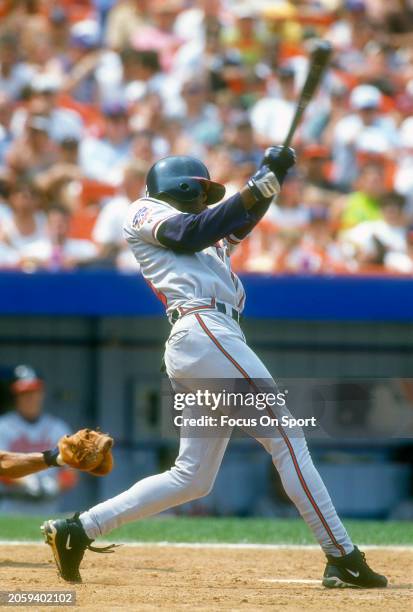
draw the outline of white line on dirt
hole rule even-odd
[[[318,545],[271,544],[245,543],[200,543],[168,542],[119,542],[122,546],[142,548],[153,547],[185,548],[196,549],[218,549],[229,550],[233,549],[272,550],[321,550]],[[376,550],[400,552],[413,552],[413,546],[387,545],[365,545],[361,544],[358,546],[364,550]],[[44,546],[44,542],[40,541],[0,540],[0,546]],[[110,542],[100,540],[96,543],[104,545]]]
[[[269,583],[292,584],[312,584],[321,585],[321,580],[309,579],[285,579],[279,578],[281,579],[260,579],[257,581],[262,582]]]

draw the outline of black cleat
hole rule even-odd
[[[52,549],[57,568],[61,577],[68,582],[77,583],[81,583],[82,579],[79,570],[86,548],[95,552],[113,552],[114,545],[102,548],[96,548],[91,546],[93,540],[89,539],[84,530],[77,512],[72,518],[51,520],[45,521],[41,527],[45,538],[45,541]]]
[[[342,557],[334,557],[327,554],[327,563],[324,574],[322,584],[328,588],[385,588],[388,582],[386,577],[375,572],[369,567],[366,561],[364,553],[355,546],[352,552]]]

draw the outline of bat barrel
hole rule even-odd
[[[319,40],[314,46],[311,56],[309,70],[299,98],[293,119],[283,145],[284,150],[290,146],[296,130],[309,103],[313,97],[324,74],[331,56],[332,48],[330,44],[326,41]]]

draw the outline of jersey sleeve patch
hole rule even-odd
[[[135,230],[139,230],[143,225],[145,222],[150,220],[150,216],[151,212],[148,206],[143,206],[136,212],[133,218],[132,222],[132,226]]]

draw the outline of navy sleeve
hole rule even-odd
[[[274,198],[266,198],[257,203],[249,210],[251,221],[239,229],[232,232],[235,237],[241,240],[247,236],[259,222],[263,217],[267,211],[270,205]]]
[[[177,252],[188,253],[193,253],[207,248],[226,236],[237,231],[249,224],[254,223],[254,215],[244,208],[240,194],[237,193],[225,202],[213,208],[209,208],[198,214],[178,214],[169,218],[162,222],[157,233],[157,238],[161,244]]]

